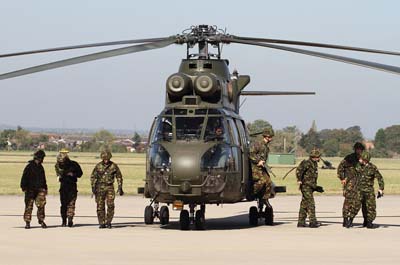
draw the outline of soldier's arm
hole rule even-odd
[[[74,162],[74,175],[76,178],[80,178],[83,174],[83,172],[79,164],[80,163]]]
[[[118,186],[118,187],[122,187],[123,183],[123,179],[122,174],[119,168],[116,164],[114,164],[116,169],[115,176],[117,180]]]
[[[94,188],[97,180],[98,175],[97,172],[97,165],[96,165],[92,172],[90,179],[91,181],[91,187]]]
[[[374,168],[374,175],[377,180],[379,185],[379,189],[383,191],[384,189],[384,182],[383,177],[375,165]]]
[[[338,178],[342,181],[345,180],[345,168],[346,160],[342,160],[338,166],[337,173]]]
[[[303,160],[299,165],[296,170],[296,177],[298,182],[301,182],[303,179],[304,172],[306,171],[306,160]]]
[[[59,167],[58,166],[58,162],[57,164],[56,162],[55,167],[56,176],[61,177],[60,174]]]
[[[29,169],[29,165],[27,165],[24,169],[21,179],[21,181],[20,186],[23,191],[25,191],[28,187],[28,179]]]
[[[48,189],[46,177],[44,167],[41,165],[43,172],[43,178],[44,188],[46,192],[46,196],[47,195],[47,191]]]

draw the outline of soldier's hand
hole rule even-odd
[[[379,189],[378,192],[377,198],[379,198],[383,197],[384,193],[382,192],[384,191]]]
[[[21,188],[23,192],[26,192],[26,189],[25,188]]]
[[[125,195],[124,194],[124,192],[122,188],[123,187],[119,187],[117,193],[121,196]]]
[[[71,177],[75,175],[71,172],[70,172],[66,174],[68,175],[66,176],[71,176]]]
[[[344,180],[341,180],[341,184],[344,186],[346,183],[346,179],[342,179]]]
[[[257,165],[257,166],[262,167],[264,166],[265,162],[266,161],[260,160]]]
[[[96,192],[96,188],[94,187],[92,187],[92,194],[95,194]]]

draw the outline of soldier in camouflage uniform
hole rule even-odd
[[[29,229],[32,216],[33,204],[35,203],[37,207],[37,215],[38,221],[42,228],[47,228],[47,227],[44,221],[45,217],[45,210],[47,190],[48,189],[44,169],[42,165],[45,156],[45,152],[43,150],[39,150],[34,153],[33,160],[29,161],[23,172],[20,186],[22,190],[25,194],[25,205],[24,220],[26,223],[25,229]]]
[[[298,184],[302,194],[302,200],[300,206],[298,221],[297,227],[306,227],[306,219],[308,214],[309,220],[309,228],[316,228],[321,225],[317,221],[315,213],[315,203],[313,193],[317,188],[318,168],[318,164],[321,155],[319,149],[313,149],[310,153],[309,159],[302,161],[296,170],[296,175]]]
[[[272,211],[272,207],[268,200],[270,198],[272,190],[272,182],[269,174],[267,170],[267,164],[268,156],[270,151],[269,147],[269,143],[271,142],[274,135],[274,132],[272,128],[267,128],[262,132],[263,139],[262,143],[258,142],[254,143],[251,148],[249,157],[252,171],[253,191],[254,196],[263,202],[270,211]]]
[[[62,220],[62,225],[64,228],[67,224],[67,217],[68,219],[68,226],[71,227],[73,226],[73,219],[75,212],[75,205],[77,197],[78,190],[77,189],[77,179],[81,177],[83,173],[80,166],[77,162],[70,160],[68,156],[69,150],[62,148],[57,157],[57,163],[55,164],[55,168],[56,174],[60,183],[60,190],[59,188],[61,205],[60,209]]]
[[[364,144],[357,142],[354,146],[354,153],[347,155],[340,163],[337,170],[338,176],[343,186],[343,196],[345,197],[343,205],[342,213],[343,217],[343,227],[349,228],[353,226],[353,219],[357,214],[360,202],[358,187],[360,179],[361,166],[359,161],[361,154],[365,149]]]
[[[123,180],[121,172],[119,168],[115,163],[110,160],[112,156],[110,151],[102,151],[100,156],[102,161],[96,165],[92,173],[91,178],[91,185],[93,194],[95,194],[95,198],[97,205],[97,213],[99,224],[99,228],[111,228],[111,222],[113,218],[115,205],[114,204],[115,195],[114,184],[115,179],[117,179],[118,187],[117,192],[121,197],[124,193],[122,189]],[[105,204],[107,204],[107,215],[106,213]]]
[[[359,185],[359,194],[361,201],[361,205],[363,209],[363,213],[364,221],[363,226],[371,229],[376,228],[379,226],[373,223],[376,217],[376,203],[374,189],[374,180],[377,179],[379,185],[378,196],[379,197],[383,196],[384,185],[384,181],[382,176],[376,166],[370,162],[371,156],[369,152],[365,151],[361,154],[360,162],[361,164],[361,177]],[[357,211],[358,213],[359,209],[358,207]]]

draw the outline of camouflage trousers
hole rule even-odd
[[[373,190],[369,190],[371,191],[360,191],[359,194],[360,202],[358,206],[357,212],[357,214],[360,209],[362,206],[362,212],[364,219],[368,222],[372,222],[375,220],[376,216],[376,203],[375,194]]]
[[[61,216],[63,220],[67,218],[68,217],[74,217],[75,213],[75,205],[77,197],[77,191],[76,184],[74,185],[62,185],[59,190],[60,194],[60,198],[61,204],[60,210]]]
[[[260,199],[268,200],[270,198],[272,190],[272,182],[270,177],[268,173],[258,167],[254,167],[252,168],[253,188],[253,192],[256,197]]]
[[[45,220],[45,216],[46,194],[47,193],[43,190],[35,191],[29,190],[25,192],[25,202],[24,221],[26,222],[30,222],[32,218],[33,205],[35,202],[37,209],[37,216],[39,223]]]
[[[115,198],[115,193],[114,186],[112,185],[109,185],[105,186],[101,186],[97,187],[95,199],[96,199],[97,207],[97,213],[99,224],[107,224],[111,223],[112,219],[113,219],[115,206],[114,202]],[[106,212],[105,203],[107,206],[107,214]]]
[[[343,218],[354,218],[357,214],[360,208],[361,203],[360,200],[360,193],[354,190],[346,190],[345,189],[344,194],[345,199],[344,200],[342,212]]]
[[[299,224],[305,224],[308,215],[309,219],[310,223],[314,223],[317,221],[315,211],[315,203],[313,195],[313,188],[307,185],[301,185],[300,188],[302,195],[302,199],[300,205],[298,221]]]

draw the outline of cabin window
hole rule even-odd
[[[171,141],[173,137],[173,134],[172,117],[159,117],[157,121],[155,128],[155,133],[153,134],[153,138],[151,142],[164,141]]]
[[[240,145],[239,141],[239,137],[238,132],[236,126],[233,121],[234,120],[230,119],[228,120],[230,128],[230,129],[234,142],[234,144],[239,146]]]
[[[176,139],[179,140],[192,140],[196,139],[198,140],[200,139],[204,121],[204,117],[176,117]]]

